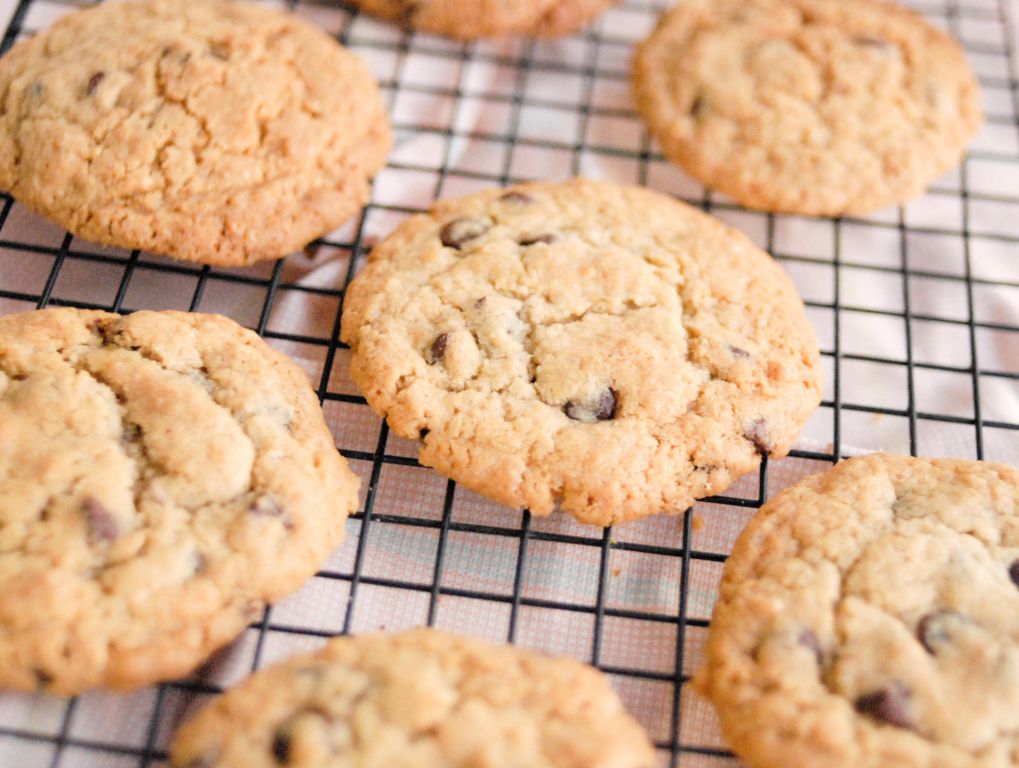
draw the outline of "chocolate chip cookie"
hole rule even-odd
[[[565,35],[581,29],[617,0],[352,0],[352,4],[368,12],[420,31],[466,40],[514,35],[549,37]]]
[[[352,346],[351,373],[373,409],[385,416],[396,435],[422,440],[420,462],[502,503],[546,516],[558,505],[582,521],[604,525],[663,512],[680,512],[700,497],[724,490],[736,477],[758,466],[761,454],[783,456],[821,397],[817,342],[792,284],[778,265],[740,233],[672,198],[644,189],[583,180],[495,189],[438,204],[427,214],[412,217],[372,251],[369,265],[352,283],[345,302],[341,337]]]
[[[773,211],[819,215],[861,214],[917,196],[935,178],[956,165],[981,122],[979,86],[958,44],[916,14],[884,0],[837,2],[826,0],[686,0],[667,12],[636,56],[634,78],[638,105],[667,155],[693,177],[750,207]]]
[[[989,463],[872,455],[846,461],[779,494],[760,511],[739,539],[724,572],[698,687],[715,703],[726,739],[752,768],[893,766],[1014,767],[1019,756],[1019,493],[1019,470]]]
[[[170,754],[172,768],[276,768],[280,766],[442,768],[653,768],[655,753],[642,728],[627,714],[605,678],[593,668],[570,659],[546,657],[511,647],[496,647],[482,641],[421,629],[395,635],[378,634],[334,639],[318,652],[291,659],[259,672],[211,704],[178,732]]]
[[[103,312],[54,309],[0,317],[0,687],[70,694],[98,686],[129,688],[185,674],[261,616],[264,606],[302,585],[341,540],[347,514],[356,508],[358,482],[337,451],[303,372],[249,331],[222,316],[143,311],[125,317]]]
[[[43,32],[14,46],[0,63],[0,185],[22,203],[82,237],[117,246],[142,249],[207,264],[238,265],[285,255],[345,222],[367,199],[369,178],[382,166],[390,144],[390,131],[377,86],[366,65],[322,31],[289,14],[251,4],[221,0],[142,0],[110,3],[71,13]]]

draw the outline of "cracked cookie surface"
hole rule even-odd
[[[356,508],[358,481],[337,452],[304,372],[253,334],[223,316],[141,311],[126,317],[103,312],[51,309],[0,318],[0,687],[70,694],[98,686],[129,688],[188,673],[260,616],[265,605],[300,587],[340,541],[347,515]]]
[[[990,463],[871,455],[844,462],[779,494],[761,509],[739,539],[724,571],[698,686],[716,705],[726,739],[752,768],[875,768],[893,765],[905,768],[1006,768],[1019,763],[1019,523],[1019,470]]]
[[[617,0],[352,0],[352,4],[368,12],[420,31],[466,40],[514,35],[553,37],[569,34],[581,29]]]
[[[502,503],[546,516],[558,505],[582,521],[604,525],[662,512],[680,513],[697,498],[724,490],[737,476],[758,466],[761,452],[783,456],[821,397],[818,345],[792,283],[777,264],[739,232],[671,198],[647,190],[583,180],[497,189],[437,204],[430,213],[412,217],[372,251],[369,264],[353,282],[345,300],[342,336],[352,347],[351,374],[368,401],[399,436],[422,439],[420,462]]]
[[[345,222],[368,198],[368,179],[381,167],[391,142],[388,122],[375,81],[365,65],[325,33],[290,14],[226,0],[143,0],[109,3],[68,14],[45,31],[14,46],[0,61],[0,188],[77,235],[116,246],[138,248],[206,264],[236,265],[283,256]]]
[[[920,195],[930,182],[957,164],[981,122],[979,87],[959,45],[916,14],[884,0],[833,2],[826,0],[687,0],[666,13],[635,58],[634,83],[638,105],[669,157],[693,177],[747,206],[772,211],[821,215],[861,214]]]
[[[259,672],[208,706],[180,730],[170,751],[173,768],[300,768],[519,768],[653,768],[656,755],[644,731],[626,712],[605,677],[595,669],[571,659],[546,657],[529,651],[423,629],[393,635],[375,634],[334,639],[316,653],[297,657]]]

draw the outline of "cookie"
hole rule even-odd
[[[555,37],[569,34],[583,28],[617,0],[352,0],[353,5],[367,12],[420,31],[463,40],[521,35],[540,37]]]
[[[934,179],[957,164],[982,120],[978,84],[958,44],[917,15],[885,0],[684,0],[664,15],[653,34],[640,47],[635,60],[634,79],[637,104],[668,157],[695,178],[746,206],[770,211],[818,215],[862,214],[918,196]]]
[[[627,713],[606,679],[596,670],[572,659],[547,657],[508,646],[498,646],[425,628],[394,635],[376,634],[334,639],[319,651],[291,659],[259,672],[208,706],[178,732],[170,751],[171,768],[277,768],[281,766],[384,768],[653,768],[656,752],[641,728]]]
[[[585,522],[605,525],[662,512],[680,512],[700,497],[724,490],[738,476],[758,466],[762,452],[782,457],[819,401],[821,377],[816,340],[793,285],[778,265],[742,234],[674,199],[645,189],[582,180],[497,189],[437,204],[429,213],[412,217],[372,251],[369,266],[353,281],[345,300],[341,337],[351,346],[351,374],[369,402],[399,436],[422,439],[420,462],[497,501],[545,516],[558,506]]]
[[[53,309],[0,317],[0,687],[71,694],[98,686],[126,689],[186,674],[262,615],[263,607],[301,586],[341,540],[347,514],[356,508],[358,481],[337,452],[318,403],[303,372],[251,332],[222,316],[143,311],[125,317],[103,312]]]
[[[739,539],[724,572],[707,645],[705,668],[697,683],[717,707],[725,737],[751,768],[930,766],[987,768],[1015,766],[1019,757],[1019,493],[1019,470],[989,463],[872,455],[846,461],[777,495],[755,517]]]
[[[0,62],[0,188],[10,191],[17,200],[81,237],[116,246],[142,249],[206,264],[237,265],[284,256],[348,220],[368,198],[369,178],[382,166],[392,138],[375,80],[364,64],[325,33],[292,15],[250,4],[220,0],[143,0],[104,4],[67,15],[47,30],[15,46]]]

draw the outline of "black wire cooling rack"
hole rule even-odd
[[[1017,461],[1019,436],[1019,98],[1007,0],[938,0],[912,4],[962,41],[982,82],[988,124],[959,170],[940,180],[921,201],[865,219],[805,219],[746,212],[682,177],[652,146],[628,99],[632,45],[647,33],[666,2],[624,0],[585,33],[557,42],[458,43],[396,30],[341,5],[301,1],[288,4],[367,58],[382,82],[399,143],[360,219],[287,260],[241,270],[200,267],[78,241],[0,195],[0,313],[66,304],[125,312],[147,307],[226,312],[307,366],[342,452],[363,479],[361,511],[350,521],[346,544],[303,591],[272,608],[234,644],[190,678],[128,694],[91,693],[69,701],[21,694],[0,694],[0,767],[164,766],[168,740],[179,721],[208,698],[265,663],[340,633],[430,624],[577,656],[603,668],[656,742],[662,766],[718,766],[735,762],[719,740],[710,709],[689,690],[722,564],[739,528],[776,487],[860,448]],[[346,376],[346,350],[339,340],[343,292],[374,241],[401,218],[440,197],[531,178],[559,178],[584,173],[669,191],[740,226],[784,264],[799,286],[820,339],[828,381],[825,399],[798,450],[676,518],[653,520],[602,531],[557,518],[542,520],[492,504],[417,465],[413,444],[391,437]],[[69,5],[51,0],[9,0],[3,48],[46,25]]]

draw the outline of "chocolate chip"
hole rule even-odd
[[[609,387],[602,391],[594,402],[588,403],[582,403],[575,401],[568,401],[563,408],[564,413],[571,419],[588,423],[592,423],[614,419],[616,415],[618,402],[618,393],[613,388]]]
[[[798,644],[812,651],[817,659],[819,665],[823,659],[823,650],[819,640],[814,632],[809,629],[804,629],[799,635],[797,639]]]
[[[276,732],[271,745],[271,751],[274,758],[279,765],[286,765],[289,763],[292,753],[292,742],[290,734],[281,728]]]
[[[860,697],[855,701],[855,709],[860,713],[892,725],[903,728],[912,728],[913,724],[909,714],[911,694],[910,690],[900,682],[894,680],[888,687]]]
[[[550,233],[532,237],[524,238],[518,241],[521,246],[528,247],[541,243],[546,244],[551,244],[557,241],[558,239],[557,235]]]
[[[474,307],[477,309],[482,309],[487,302],[487,297],[481,297],[475,302]]]
[[[82,507],[87,519],[91,535],[95,539],[103,541],[111,541],[117,538],[119,534],[119,528],[116,521],[109,511],[94,497],[89,497],[84,500]]]
[[[427,358],[429,364],[434,364],[443,359],[448,345],[449,333],[442,333],[433,341],[429,348]]]
[[[105,77],[105,73],[102,71],[98,71],[91,76],[88,82],[86,90],[86,95],[92,95]]]
[[[426,428],[419,429],[419,439],[424,441],[430,432],[430,429]]]
[[[1019,559],[1016,559],[1009,567],[1009,575],[1012,582],[1019,588]]]
[[[755,419],[747,428],[744,433],[744,437],[752,443],[761,455],[767,455],[774,447],[771,440],[767,424],[764,419]]]
[[[732,355],[739,358],[750,358],[750,353],[746,350],[729,344],[729,349]]]
[[[52,683],[54,679],[52,675],[40,668],[33,668],[32,671],[36,681],[36,685],[38,689],[43,689]]]
[[[440,232],[440,240],[444,246],[459,249],[466,243],[483,235],[491,228],[491,224],[486,220],[475,218],[458,218],[447,223]]]
[[[527,205],[535,203],[535,198],[528,194],[516,191],[510,191],[501,196],[499,199],[503,202],[521,205]]]
[[[917,626],[917,637],[925,649],[932,654],[936,654],[939,648],[943,647],[951,642],[951,624],[968,621],[965,617],[955,611],[949,610],[940,610],[928,614],[922,617]]]
[[[122,428],[121,443],[126,445],[136,443],[141,441],[142,431],[139,425],[128,422],[126,422]]]

